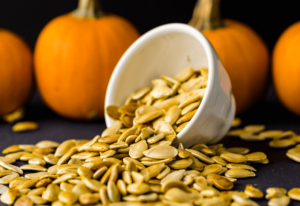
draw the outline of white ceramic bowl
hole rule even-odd
[[[173,76],[188,66],[194,67],[194,69],[198,69],[202,66],[209,69],[207,89],[203,99],[196,113],[189,123],[177,136],[180,141],[187,147],[197,143],[205,143],[212,144],[218,142],[226,133],[229,129],[235,114],[235,102],[231,92],[231,85],[230,80],[213,47],[202,33],[192,27],[185,24],[174,23],[160,26],[148,32],[135,41],[124,54],[116,66],[114,71],[110,79],[106,94],[105,103],[105,107],[112,105],[122,106],[127,98],[132,92],[137,90],[146,86],[151,86],[151,79],[158,78],[162,75],[166,75]],[[112,121],[106,114],[105,118],[107,127],[111,126]]]

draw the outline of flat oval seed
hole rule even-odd
[[[12,174],[16,173],[15,172],[11,170],[2,170],[4,171],[0,171],[0,177],[6,176]]]
[[[99,198],[91,193],[86,193],[84,194],[80,194],[79,198],[79,202],[84,205],[96,204],[99,200]]]
[[[269,188],[265,191],[267,192],[266,199],[269,199],[273,197],[279,197],[285,195],[287,191],[285,190],[287,189],[282,188],[278,188],[272,187],[274,188]]]
[[[120,192],[122,195],[123,196],[127,195],[127,190],[126,186],[127,188],[125,181],[121,179],[120,178],[117,182],[117,187]]]
[[[160,109],[155,111],[149,112],[139,117],[136,117],[135,120],[136,123],[141,124],[146,123],[155,119],[164,114],[166,112],[162,109]]]
[[[109,200],[113,203],[115,202],[119,202],[120,200],[120,194],[118,189],[115,183],[111,181],[108,181],[107,188],[107,192]]]
[[[29,195],[34,195],[38,196],[42,194],[46,189],[45,187],[41,187],[39,188],[33,189],[26,194]]]
[[[44,179],[43,179],[37,182],[35,186],[38,188],[41,187],[45,187],[49,185],[52,181],[52,179],[48,178]]]
[[[196,150],[190,149],[185,149],[190,152],[191,152],[193,156],[201,160],[202,161],[206,162],[207,163],[212,164],[216,162],[204,154]]]
[[[77,172],[80,176],[81,178],[85,177],[87,178],[91,178],[93,175],[93,173],[89,168],[81,166],[79,168],[78,166]]]
[[[148,145],[146,141],[147,140],[142,140],[137,143],[133,144],[130,149],[129,154],[131,158],[136,159],[141,158],[144,154],[142,153],[148,149]]]
[[[32,158],[34,159],[30,159],[28,162],[29,164],[34,165],[39,165],[43,166],[46,165],[46,161],[40,158]]]
[[[53,155],[54,154],[49,154],[45,156],[44,155],[44,160],[49,164],[55,165],[55,163],[56,165],[59,159],[58,157]]]
[[[110,203],[107,192],[107,186],[105,185],[101,187],[99,191],[100,198],[103,205],[108,205]]]
[[[25,170],[30,170],[35,171],[46,172],[47,170],[47,169],[41,166],[37,165],[33,165],[29,164],[30,165],[24,165],[20,167],[20,169]]]
[[[290,198],[286,196],[283,196],[279,197],[274,197],[269,200],[268,205],[271,206],[285,206],[289,205],[290,201]]]
[[[260,162],[268,158],[267,157],[263,152],[253,152],[255,153],[251,153],[244,156],[246,157],[248,162]]]
[[[58,196],[60,192],[60,190],[59,186],[58,186],[54,184],[49,184],[44,192],[43,191],[42,198],[50,202],[52,202],[58,199]]]
[[[289,152],[285,154],[291,159],[297,162],[300,162],[300,153],[289,153]]]
[[[74,140],[67,140],[63,142],[57,147],[57,148],[54,155],[59,157],[66,153],[69,150],[73,147],[76,146],[76,141]]]
[[[244,193],[245,191],[245,194],[251,198],[263,198],[264,195],[262,191],[261,191],[257,188],[256,188],[251,184],[247,184]]]
[[[14,179],[20,176],[18,175],[20,174],[14,173],[9,175],[8,175],[1,178],[0,181],[1,184],[8,184]]]
[[[161,181],[161,185],[163,185],[167,183],[167,182],[172,180],[176,180],[180,181],[183,177],[185,173],[185,172],[184,168],[183,170],[180,170],[174,171],[170,173],[164,178]]]
[[[22,196],[16,200],[15,204],[13,205],[16,206],[33,206],[33,203],[31,199],[27,196],[24,195]]]
[[[288,195],[291,199],[295,200],[300,201],[300,188],[295,188],[291,189],[288,193]]]
[[[85,193],[89,193],[90,191],[85,185],[83,182],[79,181],[79,183],[75,185],[72,191],[74,193],[78,196]]]
[[[236,168],[239,169],[244,169],[254,171],[256,171],[256,169],[249,165],[241,164],[237,164],[229,163],[231,164],[227,164],[226,167],[230,169]]]
[[[236,168],[228,170],[225,174],[226,177],[239,178],[243,178],[252,177],[256,176],[254,172],[243,169],[237,169]]]
[[[153,178],[154,177],[156,177],[161,171],[165,166],[165,164],[164,163],[160,163],[152,166],[149,166],[149,167],[141,171],[140,174],[142,174],[145,178],[146,181]]]
[[[0,165],[5,168],[16,172],[20,174],[24,174],[23,173],[22,169],[18,167],[11,164],[5,162],[1,160],[0,161]]]
[[[115,120],[118,120],[121,116],[122,114],[118,111],[119,109],[119,107],[114,105],[111,105],[105,108],[105,110],[106,114],[111,118]]]
[[[165,116],[164,121],[168,122],[171,125],[173,125],[178,119],[180,115],[181,111],[181,109],[177,108],[179,107],[175,105],[169,109],[166,113]]]
[[[219,156],[229,162],[236,163],[242,163],[247,161],[247,157],[246,157],[243,155],[231,153],[225,153],[227,154],[222,154]]]
[[[167,183],[163,185],[161,189],[163,193],[166,193],[169,189],[173,188],[177,188],[184,191],[188,193],[190,193],[190,190],[188,186],[187,186],[181,181],[171,180],[173,181],[168,181]]]
[[[78,198],[76,194],[70,191],[61,191],[58,196],[58,199],[62,202],[66,204],[70,205],[74,204],[77,200]]]
[[[201,174],[203,175],[201,176],[206,176],[210,174],[216,174],[221,171],[223,167],[221,166],[223,165],[215,164],[210,164],[212,165],[205,166],[204,169]]]
[[[219,156],[214,156],[210,158],[212,159],[217,163],[223,166],[226,166],[227,162]]]
[[[296,142],[294,140],[290,139],[281,139],[277,140],[273,140],[269,142],[269,146],[275,148],[287,148],[296,144]]]
[[[61,190],[64,191],[72,191],[74,187],[74,186],[75,185],[64,182],[62,182],[60,185]]]
[[[226,178],[220,175],[216,174],[209,174],[207,178],[212,180],[214,185],[219,189],[222,190],[228,190],[232,189],[234,185],[233,182],[230,181]]]
[[[37,147],[42,148],[57,148],[59,145],[59,143],[52,141],[48,140],[44,140],[39,142],[36,144]]]
[[[101,186],[103,186],[103,184],[96,180],[88,178],[84,178],[83,181],[86,186],[93,191],[99,192],[97,191],[99,191]]]
[[[190,156],[190,158],[184,159],[176,160],[168,164],[168,166],[169,166],[174,169],[184,169],[191,166],[193,162],[193,160]]]
[[[171,188],[165,193],[164,198],[170,201],[178,202],[182,203],[186,202],[187,203],[191,203],[200,198],[200,194],[198,193],[188,193],[178,188]]]
[[[244,155],[249,153],[250,150],[248,148],[240,147],[234,147],[230,148],[227,148],[226,150],[232,153],[240,154]]]
[[[152,144],[156,143],[164,138],[164,134],[162,133],[160,134],[159,134],[147,139],[147,142],[150,144]]]
[[[29,121],[24,122],[26,121],[22,122],[19,122],[15,124],[12,128],[13,131],[15,132],[19,132],[28,131],[37,130],[39,126],[38,125],[37,123]]]
[[[0,185],[0,194],[2,194],[9,190],[9,188],[3,185]]]
[[[234,118],[234,120],[232,122],[231,127],[237,127],[241,125],[242,121],[240,118]]]
[[[132,184],[131,184],[127,186],[127,190],[129,193],[139,195],[144,194],[150,191],[150,188],[148,184],[144,183],[134,183]]]
[[[147,157],[158,159],[161,159],[172,158],[176,157],[178,153],[177,149],[171,146],[161,145],[162,146],[157,146],[143,152],[143,154]]]
[[[46,202],[48,201],[39,196],[35,195],[28,195],[28,196],[34,204],[39,205],[48,203]]]
[[[249,125],[245,127],[244,130],[255,133],[261,132],[261,131],[265,130],[265,126],[263,125]]]

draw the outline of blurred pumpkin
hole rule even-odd
[[[221,19],[219,9],[219,0],[198,0],[198,1],[195,7],[193,16],[189,24],[202,32],[213,45],[220,59],[230,78],[232,86],[232,91],[236,101],[236,109],[237,113],[243,112],[252,106],[261,96],[266,86],[268,76],[269,60],[269,56],[267,48],[265,44],[259,36],[249,27],[239,22],[227,19],[223,20]]]
[[[23,39],[17,35],[10,31],[4,29],[0,29],[0,116],[3,116],[12,112],[13,112],[20,107],[27,101],[30,99],[33,89],[33,82],[32,59],[32,55],[31,51],[29,47]]]
[[[140,35],[133,25],[123,18],[115,15],[104,15],[100,9],[97,0],[80,0],[78,8],[71,13],[57,17],[45,26],[38,38],[35,49],[34,58],[35,71],[38,89],[42,98],[49,107],[62,116],[74,119],[81,119],[100,118],[104,116],[104,102],[105,94],[109,79],[114,68],[119,59],[125,51]]]
[[[300,52],[300,22],[297,22],[285,30],[278,40],[274,48],[272,60],[272,67],[273,83],[275,91],[277,96],[284,106],[295,114],[300,115],[300,97],[299,93],[300,89],[300,60],[299,56]]]

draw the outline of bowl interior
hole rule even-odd
[[[144,35],[139,39],[128,49],[119,62],[110,80],[107,92],[105,106],[112,105],[122,106],[129,95],[133,92],[147,86],[152,86],[151,80],[158,78],[162,75],[174,76],[188,66],[192,66],[196,71],[201,67],[208,68],[208,62],[206,53],[201,42],[186,30],[185,31],[181,26],[163,30],[150,31]],[[112,120],[106,115],[106,123],[108,127],[112,124]],[[187,27],[185,24],[183,28]]]

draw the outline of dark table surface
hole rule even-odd
[[[100,120],[91,122],[82,122],[65,119],[57,115],[43,105],[38,104],[36,105],[30,105],[26,107],[26,114],[24,120],[35,121],[39,124],[40,128],[36,131],[17,133],[11,131],[12,125],[0,121],[0,151],[9,146],[16,144],[34,144],[41,140],[51,140],[59,142],[69,139],[90,139],[99,134],[106,128],[104,120]],[[234,183],[234,190],[243,191],[246,184],[252,184],[257,187],[265,193],[266,189],[270,187],[282,187],[289,190],[295,187],[300,187],[300,164],[289,159],[286,155],[286,149],[273,149],[268,146],[269,141],[257,142],[246,142],[234,137],[225,137],[221,142],[226,147],[248,147],[250,152],[261,151],[266,153],[270,162],[268,165],[252,164],[257,170],[256,177],[251,178],[241,179]],[[275,101],[263,101],[245,113],[239,116],[243,122],[242,127],[249,124],[265,124],[267,129],[286,130],[292,130],[300,135],[300,118],[292,114]],[[264,199],[256,201],[261,205],[267,205],[267,200]],[[290,205],[300,205],[300,202],[292,200]]]

